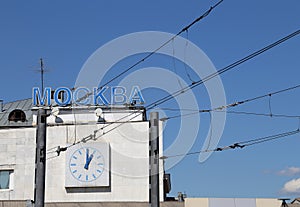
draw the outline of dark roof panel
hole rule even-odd
[[[32,106],[32,99],[30,98],[31,99],[26,99],[12,102],[6,103],[3,104],[3,110],[4,111],[0,112],[0,127],[14,127],[21,126],[19,127],[28,126],[32,126],[33,117],[32,116],[33,114],[31,110]],[[26,121],[24,122],[20,122],[8,121],[8,117],[11,111],[16,110],[17,109],[21,110],[25,113],[26,117]]]

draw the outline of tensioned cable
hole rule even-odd
[[[300,131],[298,128],[297,130],[285,132],[283,133],[272,135],[264,137],[253,139],[247,141],[243,141],[235,143],[234,144],[223,147],[218,147],[214,149],[197,151],[196,152],[182,153],[183,154],[169,155],[163,156],[159,159],[165,159],[177,157],[192,155],[204,153],[209,152],[219,151],[223,151],[232,149],[241,148],[241,149],[245,147],[263,143],[271,141],[285,137],[291,136],[299,133]]]
[[[262,95],[247,99],[243,100],[244,101],[234,102],[239,104],[241,103],[244,103],[253,101],[267,97],[271,95],[275,95],[286,92],[287,91],[293,90],[299,88],[300,88],[300,84],[293,86],[276,91],[269,93],[267,93]],[[199,110],[191,109],[182,109],[166,108],[159,108],[163,110],[178,111],[182,110],[189,111],[197,111]],[[228,104],[230,105],[234,104],[233,102],[232,104]],[[218,108],[220,108],[219,106]]]
[[[193,83],[186,87],[162,98],[145,107],[146,110],[152,109],[157,106],[175,97],[180,95],[189,90],[194,88],[217,76],[234,68],[245,62],[250,60],[259,55],[271,49],[276,46],[281,44],[286,41],[300,34],[300,30],[298,30],[294,32],[269,45],[245,57],[225,67],[206,77],[202,80],[196,81],[198,82]],[[107,132],[105,134],[119,127],[125,123],[127,123],[141,114],[140,112],[139,114],[121,123]],[[123,117],[116,121],[117,122],[122,120],[132,115],[133,113]],[[111,123],[101,128],[100,130],[102,130],[107,127],[115,123]],[[91,137],[94,135],[90,135],[86,137]],[[103,134],[98,137],[99,138],[104,135]],[[81,141],[76,142],[80,144]],[[250,98],[249,101],[251,100]],[[247,99],[246,102],[248,101]]]
[[[223,112],[231,114],[235,114],[248,115],[263,116],[270,117],[287,118],[300,118],[300,115],[295,115],[279,114],[274,114],[258,113],[253,112],[237,111],[215,111],[218,112]]]
[[[213,10],[223,2],[223,0],[221,0],[212,6],[205,12],[188,25],[183,28],[176,34],[156,49],[148,54],[140,60],[135,63],[117,75],[97,88],[97,90],[100,90],[107,85],[123,75],[134,68],[142,63],[146,60],[148,59],[155,54],[160,50],[171,42],[177,37],[189,29],[198,22],[209,15]],[[80,101],[90,96],[93,93],[87,93],[86,95],[81,98],[80,98],[76,101]]]
[[[189,37],[188,30],[186,30],[186,41],[184,49],[184,60],[183,64],[184,66],[185,72],[189,80],[193,83],[195,82],[191,77],[191,76],[188,71],[188,69],[186,63],[186,51],[188,47],[189,43]]]
[[[261,116],[269,117],[280,118],[300,118],[300,115],[294,115],[280,114],[276,114],[258,113],[254,112],[238,111],[230,111],[218,110],[212,111],[204,110],[200,110],[200,111],[189,113],[184,114],[180,115],[177,115],[169,117],[162,118],[159,120],[163,121],[184,117],[186,117],[194,115],[201,113],[216,112],[226,113],[231,114],[248,115]]]
[[[203,110],[189,109],[183,109],[165,108],[161,108],[162,110],[179,111],[191,111],[193,112],[184,114],[180,115],[177,115],[169,117],[162,118],[163,122],[165,120],[182,117],[194,115],[200,113],[205,113],[214,111],[218,112],[227,112],[225,111],[220,111],[222,110],[240,105],[245,103],[250,102],[267,97],[272,97],[270,96],[278,94],[292,90],[294,90],[300,87],[300,83],[299,85],[294,86],[283,89],[273,92],[258,96],[253,98],[247,99],[229,104],[224,106],[221,106],[216,108]],[[231,113],[235,113],[257,115],[264,115],[278,117],[296,118],[299,116],[281,115],[277,114],[277,115],[272,113],[268,114],[262,114],[254,113],[248,112],[250,113],[244,112],[228,112]]]
[[[253,101],[264,98],[268,96],[285,92],[296,89],[300,87],[300,85],[295,86],[283,89],[270,93],[269,93],[252,98],[241,101],[236,102],[226,105],[218,107],[212,109],[200,110],[186,109],[182,109],[183,110],[193,111],[190,113],[163,118],[161,120],[163,121],[176,118],[182,117],[189,116],[201,113],[220,112],[251,115],[269,116],[274,117],[296,118],[300,118],[300,116],[293,115],[267,114],[260,113],[244,112],[226,111],[222,111],[225,109],[238,106],[239,105],[244,103]],[[121,123],[105,132],[103,130],[103,134],[96,137],[96,133],[100,130],[102,130],[110,125],[110,124],[103,127],[98,130],[94,130],[94,135],[89,135],[82,139],[77,142],[74,142],[74,144],[69,146],[70,147],[74,145],[78,144],[82,142],[85,142],[92,139],[97,139],[106,134],[114,130],[124,124],[128,122],[127,121],[125,122],[121,122]],[[182,110],[180,109],[162,108],[164,110],[171,110],[175,111]],[[132,119],[133,119],[140,115],[140,113],[137,114],[137,115],[131,118]],[[208,148],[206,151],[207,152]]]
[[[276,46],[281,44],[286,41],[300,34],[300,30],[298,30],[294,32],[263,48],[227,66],[206,77],[202,80],[200,80],[189,85],[175,92],[160,99],[145,107],[146,110],[152,109],[157,106],[168,101],[173,98],[178,96],[189,90],[194,88],[219,75],[227,71],[232,69],[245,62],[250,60],[259,55],[271,49]],[[300,85],[289,88],[281,90],[274,93],[272,94],[276,94],[287,90],[291,90],[293,88],[295,88],[300,87]],[[247,102],[267,96],[270,94],[266,94],[261,97],[257,97],[247,100],[243,102]],[[117,120],[117,122],[127,118],[133,114],[129,114]],[[103,128],[110,126],[108,125]],[[130,118],[127,122],[131,120]]]
[[[200,85],[213,78],[236,67],[245,62],[252,59],[257,56],[288,40],[300,34],[300,30],[298,30],[294,32],[269,45],[245,57],[221,69],[204,78],[189,85],[184,88],[164,97],[154,102],[146,107],[147,109],[151,109],[183,93],[195,87]]]

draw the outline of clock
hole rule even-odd
[[[109,178],[109,164],[110,166],[109,157],[109,143],[94,142],[96,143],[85,143],[78,145],[69,148],[66,154],[66,172],[65,187],[106,187],[110,185]]]
[[[69,162],[69,169],[71,173],[74,178],[81,182],[91,182],[99,178],[102,174],[104,170],[105,165],[104,158],[100,151],[98,149],[90,147],[84,147],[77,149],[71,156]]]

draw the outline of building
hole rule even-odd
[[[300,207],[300,198],[298,198],[294,199],[291,203],[292,204],[288,204],[289,207]]]
[[[50,111],[47,119],[46,180],[46,207],[149,207],[149,123],[146,116],[146,112],[143,107],[129,106],[102,107],[95,106],[70,107],[56,107]],[[34,199],[36,134],[37,111],[32,105],[31,99],[27,99],[4,104],[0,101],[0,206],[7,207],[31,207]],[[166,202],[166,195],[170,190],[170,175],[164,173],[163,162],[160,162],[160,187],[160,199],[162,207],[280,207],[281,201],[274,199],[248,198],[181,198]],[[300,206],[299,199],[295,199],[289,206],[293,207]],[[163,134],[160,133],[159,148],[163,149]],[[163,124],[160,122],[160,130]]]
[[[253,198],[188,198],[186,199],[185,200],[185,207],[236,207],[281,207],[282,202],[277,199],[273,199]]]
[[[109,206],[122,203],[122,206],[146,206],[149,201],[149,123],[146,117],[146,112],[143,107],[129,106],[117,106],[113,107],[97,106],[85,106],[75,107],[68,106],[64,107],[56,107],[50,111],[47,120],[46,175],[46,190],[45,195],[46,203],[67,206],[75,203],[80,204],[105,203]],[[37,111],[32,105],[31,98],[0,105],[0,201],[14,203],[34,200],[35,166]],[[163,162],[159,164],[160,201],[163,202],[170,188],[170,180],[164,173]],[[159,147],[163,149],[162,142],[163,136],[160,132]],[[159,121],[160,130],[163,124]],[[162,149],[159,155],[162,156]]]

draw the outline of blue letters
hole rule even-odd
[[[33,95],[33,105],[38,106],[46,106],[44,105],[50,106],[51,104],[51,89],[50,87],[46,87],[43,92],[43,96],[41,97],[40,91],[38,87],[34,87],[33,90],[32,97]],[[46,99],[47,103],[45,105],[45,101]]]
[[[98,90],[98,88],[94,88],[94,95],[93,93],[94,97],[94,105],[98,105],[98,98],[100,98],[100,99],[104,105],[109,105],[109,103],[106,98],[105,98],[103,94],[107,89],[107,87],[102,88],[99,92],[97,92]]]
[[[74,93],[73,98],[74,103],[78,105],[85,105],[90,104],[90,98],[88,98],[90,94],[91,91],[87,88],[81,87],[79,88],[77,88]],[[84,96],[78,97],[78,92],[79,94],[80,90],[84,90],[83,91],[87,93]],[[84,101],[82,103],[82,100],[86,100]]]
[[[129,98],[130,103],[135,103],[144,104],[145,102],[145,101],[142,95],[141,91],[138,86],[134,86],[132,89],[131,94]]]
[[[109,87],[103,87],[101,90],[97,88],[93,88],[93,92],[89,89],[84,87],[80,87],[73,91],[66,87],[61,87],[57,88],[54,92],[53,97],[50,96],[52,91],[50,87],[45,87],[42,95],[38,87],[33,88],[32,92],[33,106],[51,106],[52,103],[50,99],[54,99],[54,105],[64,106],[69,105],[73,103],[77,105],[87,105],[91,104],[91,100],[93,100],[93,104],[96,105],[124,104],[127,104],[129,100],[129,104],[144,104],[144,99],[142,95],[141,91],[138,86],[134,86],[131,91],[129,99],[127,98],[126,93],[126,88],[121,86],[115,86],[111,88],[111,94],[110,98],[111,104],[106,98],[104,94]],[[82,94],[82,96],[79,95]]]
[[[125,96],[126,91],[125,87],[119,86],[114,86],[116,87],[112,87],[111,92],[111,100],[112,104],[122,104],[126,103],[127,99],[126,94]]]
[[[72,99],[72,93],[70,89],[66,87],[60,87],[55,90],[54,97],[55,102],[60,106],[64,106],[70,104]],[[66,92],[66,96],[64,96],[63,93],[61,94],[62,98],[62,100],[60,100],[59,99],[59,93],[64,91]],[[66,100],[63,100],[64,98],[66,97]]]

